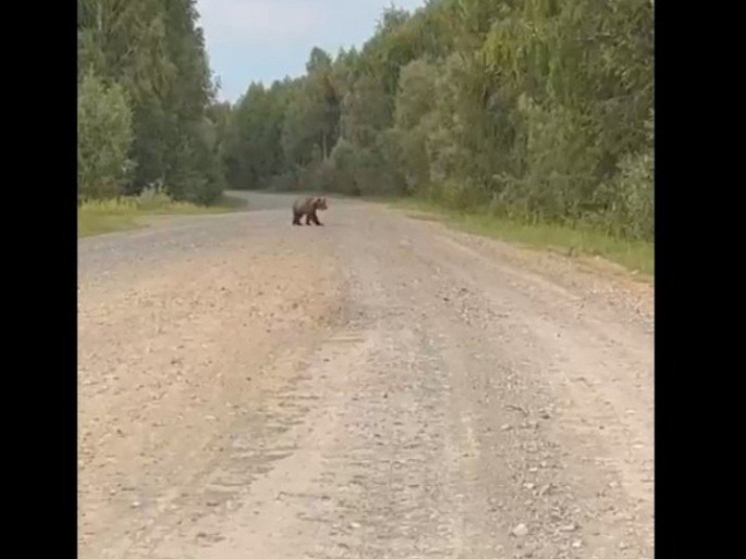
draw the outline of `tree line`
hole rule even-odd
[[[619,236],[653,240],[653,6],[649,0],[432,0],[413,13],[393,8],[385,11],[373,36],[359,49],[341,50],[334,58],[317,47],[311,52],[304,77],[275,82],[269,88],[253,82],[231,111],[222,155],[228,183],[234,188],[314,189],[351,194],[415,194],[455,209],[478,209],[513,218],[593,225]]]
[[[202,31],[196,24],[198,16],[194,0],[78,0],[78,190],[80,198],[103,198],[142,192],[144,188],[163,185],[173,198],[203,204],[213,202],[226,186],[220,149],[221,127],[227,124],[227,115],[215,106],[215,88],[208,64]]]
[[[234,105],[215,102],[201,31],[195,27],[194,0],[78,0],[87,7],[80,21],[79,177],[82,190],[90,192],[134,191],[160,179],[174,196],[208,203],[226,186],[237,189],[309,190],[359,195],[416,195],[453,209],[489,212],[497,217],[593,226],[623,238],[653,239],[653,4],[648,0],[431,0],[412,13],[394,7],[385,10],[372,37],[359,48],[342,49],[333,56],[316,47],[311,51],[304,76],[263,85],[254,82]]]

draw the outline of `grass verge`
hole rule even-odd
[[[224,213],[236,210],[246,206],[246,201],[223,194],[214,204],[207,206],[199,206],[191,203],[174,201],[164,194],[160,193],[142,195],[134,197],[122,197],[115,199],[87,201],[78,206],[78,238],[141,227],[145,218],[160,215],[194,215]]]
[[[377,197],[369,199],[399,209],[420,212],[409,216],[420,219],[438,220],[465,231],[531,247],[559,252],[568,255],[588,255],[597,256],[621,265],[627,269],[642,275],[641,279],[650,279],[654,273],[654,244],[649,242],[619,239],[589,228],[580,228],[551,224],[532,224],[496,217],[485,213],[475,212],[462,212],[446,209],[433,203],[413,198],[399,199],[384,197]]]

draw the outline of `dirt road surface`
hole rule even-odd
[[[250,210],[226,215],[164,219],[146,229],[79,240],[79,557],[86,559],[131,558],[176,559],[365,559],[653,558],[653,343],[652,287],[610,266],[526,250],[447,229],[440,223],[412,218],[378,205],[334,199],[320,216],[325,227],[291,227],[291,197],[251,193]]]

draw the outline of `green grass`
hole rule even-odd
[[[142,227],[147,217],[162,215],[191,215],[212,214],[230,212],[245,206],[245,201],[238,198],[222,195],[217,202],[209,206],[199,206],[191,203],[174,201],[164,194],[159,193],[130,197],[122,197],[117,199],[95,200],[85,202],[78,207],[78,238]]]
[[[639,241],[630,241],[613,237],[591,228],[572,228],[568,226],[541,223],[533,224],[495,217],[486,213],[474,212],[460,212],[446,209],[433,203],[411,198],[397,199],[386,197],[373,197],[370,201],[381,202],[398,209],[422,212],[418,214],[409,214],[412,218],[440,221],[465,231],[524,245],[528,247],[554,251],[569,255],[588,255],[597,256],[618,264],[631,271],[639,272],[641,279],[648,279],[654,274],[654,243]]]

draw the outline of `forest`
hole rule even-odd
[[[266,189],[278,191],[328,192],[356,196],[416,197],[449,209],[535,223],[542,222],[597,229],[617,238],[653,241],[654,41],[653,3],[647,0],[430,0],[412,13],[393,6],[383,12],[374,34],[361,46],[328,53],[317,47],[309,53],[305,75],[268,84],[251,82],[236,104],[219,103],[194,0],[78,0],[78,193],[82,200],[135,195],[156,184],[175,200],[210,205],[227,189]]]

